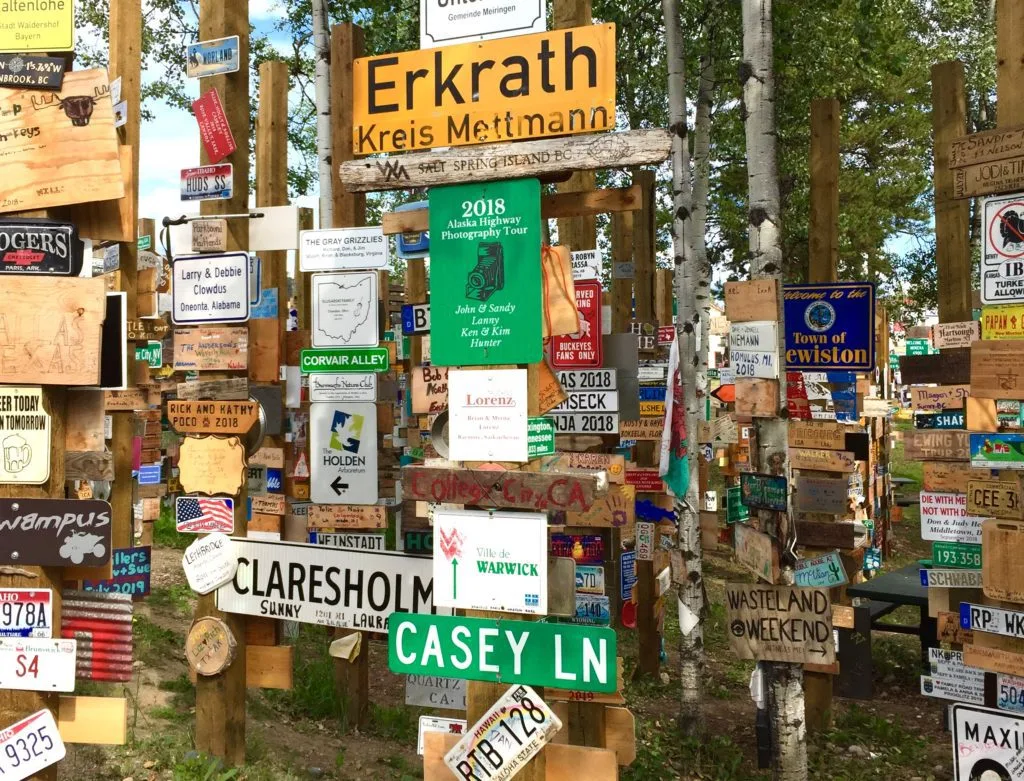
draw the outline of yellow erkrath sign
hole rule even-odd
[[[73,0],[0,0],[0,52],[50,52],[74,49]]]
[[[615,25],[603,24],[488,41],[358,59],[354,62],[353,93],[354,111],[353,150],[357,155],[537,138],[612,129],[615,124]]]

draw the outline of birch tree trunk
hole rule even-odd
[[[743,32],[743,60],[740,67],[745,117],[749,198],[749,246],[752,279],[778,279],[778,302],[779,409],[786,405],[785,328],[782,301],[782,263],[779,186],[776,155],[776,134],[773,57],[772,0],[742,0]],[[773,736],[773,776],[776,781],[807,781],[806,733],[802,667],[796,664],[769,663],[764,666],[767,672],[768,707]],[[785,475],[790,486],[787,446],[788,432],[787,418],[777,416],[773,418],[755,418],[756,447],[753,454],[758,471]],[[783,583],[792,583],[795,539],[790,496],[790,514],[760,512],[763,530],[773,533],[779,545]]]
[[[700,56],[700,70],[694,136],[692,229],[690,235],[699,270],[700,286],[697,293],[697,303],[700,320],[700,348],[698,352],[698,392],[707,393],[707,376],[710,341],[710,314],[711,298],[709,293],[712,276],[712,270],[707,251],[706,230],[709,192],[711,115],[714,85],[714,65],[712,57],[712,41],[705,22],[704,44],[706,51]]]
[[[317,147],[319,178],[319,214],[321,227],[333,227],[333,188],[332,167],[330,63],[330,39],[327,0],[312,0],[314,53],[315,57],[315,98],[317,121]]]
[[[697,377],[699,325],[700,319],[697,310],[697,286],[703,284],[702,293],[708,297],[707,281],[701,279],[692,241],[689,236],[693,229],[691,218],[692,202],[690,161],[687,131],[684,46],[679,0],[661,0],[666,32],[670,129],[672,133],[673,211],[672,233],[675,268],[674,282],[677,305],[677,342],[687,437],[688,481],[684,495],[676,497],[675,507],[679,520],[679,544],[686,581],[678,589],[678,609],[681,633],[680,655],[681,705],[679,724],[684,733],[696,732],[701,723],[702,683],[704,672],[703,622],[705,615],[701,538],[699,516],[698,468],[695,457],[698,421]]]

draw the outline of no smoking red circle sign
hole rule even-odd
[[[989,262],[1000,262],[1024,257],[1024,196],[1017,195],[1009,197],[986,199],[984,211],[986,223],[986,244],[985,259]]]

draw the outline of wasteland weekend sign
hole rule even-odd
[[[615,121],[615,25],[604,24],[513,37],[489,42],[486,46],[472,43],[357,59],[353,65],[353,151],[358,155],[566,135],[614,129]]]
[[[865,372],[873,370],[875,365],[875,341],[874,337],[875,305],[874,284],[865,282],[809,285],[785,285],[783,293],[784,301],[786,368],[791,371],[802,370],[808,371],[839,370]]]
[[[445,260],[431,267],[431,362],[438,366],[528,363],[536,363],[542,359],[541,278],[540,183],[534,178],[491,183],[430,188],[429,197],[431,255]]]
[[[386,630],[391,613],[433,613],[450,614],[451,610],[435,610],[433,603],[432,559],[428,556],[415,556],[392,552],[353,551],[314,545],[232,538],[238,565],[234,579],[217,590],[217,607],[226,612],[290,619],[298,622],[361,629]]]

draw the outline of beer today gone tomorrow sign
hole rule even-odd
[[[410,613],[392,615],[388,627],[389,668],[394,672],[504,683],[523,683],[583,691],[610,693],[617,691],[616,635],[612,628],[462,617],[417,615]]]

